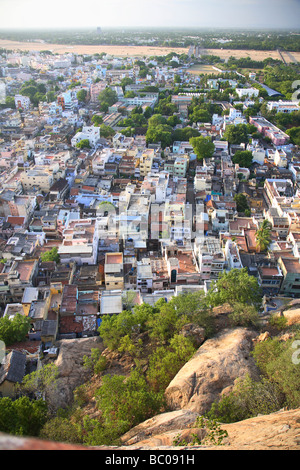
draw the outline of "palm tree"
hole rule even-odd
[[[260,225],[256,232],[256,245],[259,251],[259,252],[264,251],[268,249],[271,242],[271,233],[272,227],[271,223],[267,220],[265,219]]]

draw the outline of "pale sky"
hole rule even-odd
[[[9,28],[27,29],[40,28],[88,28],[121,26],[126,27],[217,27],[226,28],[235,27],[240,29],[247,28],[300,28],[300,0],[50,0],[0,0],[0,29]]]

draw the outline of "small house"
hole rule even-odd
[[[17,350],[13,350],[7,355],[5,359],[5,363],[1,366],[0,371],[0,397],[8,397],[14,395],[14,387],[17,383],[21,383],[25,374],[26,362],[26,354]]]

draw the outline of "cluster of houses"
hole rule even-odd
[[[160,144],[146,144],[145,135],[124,136],[117,125],[121,107],[154,107],[159,95],[152,93],[126,100],[117,84],[125,76],[135,79],[135,90],[146,84],[162,86],[174,79],[174,70],[153,64],[153,75],[140,79],[132,58],[110,60],[111,67],[103,59],[85,63],[82,57],[69,54],[64,56],[20,55],[13,53],[1,57],[2,78],[10,91],[31,77],[44,83],[59,75],[66,86],[54,102],[40,102],[37,108],[16,92],[16,109],[3,107],[0,114],[0,315],[12,319],[17,313],[29,317],[31,321],[27,344],[13,346],[8,362],[16,360],[24,372],[24,356],[38,358],[41,349],[55,356],[55,340],[95,335],[104,315],[116,314],[144,302],[151,304],[162,298],[166,300],[185,292],[206,291],[224,270],[247,268],[249,273],[258,279],[266,299],[283,297],[300,298],[300,155],[298,149],[291,145],[287,135],[259,116],[250,119],[262,135],[272,140],[266,149],[258,138],[247,145],[231,145],[222,138],[226,125],[244,123],[245,117],[231,105],[230,112],[224,116],[214,115],[211,123],[200,123],[197,127],[201,134],[212,138],[215,149],[213,157],[199,162],[190,143],[179,141],[163,151]],[[97,95],[108,86],[117,88],[120,102],[103,115],[103,119],[115,128],[115,135],[109,139],[103,138],[99,127],[92,125],[91,118],[98,109]],[[268,252],[260,252],[255,235],[261,222],[266,219],[271,223],[271,243]],[[250,150],[254,156],[251,171],[231,162],[237,150]],[[172,96],[183,122],[192,94]],[[78,105],[77,88],[67,89],[72,80],[80,81],[80,87],[88,91],[88,102],[83,106]],[[0,393],[8,393],[9,369],[7,364],[0,369]],[[235,194],[245,194],[250,209],[246,216],[238,212]],[[43,255],[54,248],[60,260],[43,261]],[[76,144],[83,139],[89,139],[90,149],[78,149]],[[181,76],[191,83],[196,79],[183,72]],[[248,90],[246,105],[253,95]]]

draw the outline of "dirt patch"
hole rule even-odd
[[[282,59],[278,51],[267,51],[245,50],[221,49],[208,49],[204,51],[206,54],[211,55],[219,56],[220,58],[225,60],[232,56],[238,59],[240,58],[249,57],[253,60],[262,61],[267,58],[271,58],[279,60],[283,60]],[[299,62],[300,60],[300,52],[292,52],[292,57]],[[286,62],[292,62],[293,60],[287,56],[285,58]]]
[[[65,45],[34,42],[22,42],[6,40],[0,40],[0,48],[12,50],[31,51],[49,50],[54,53],[62,54],[66,53],[87,54],[93,54],[105,52],[110,55],[127,57],[125,56],[160,56],[169,54],[171,52],[175,52],[179,54],[188,53],[188,48],[182,48],[155,47],[147,46],[136,46],[106,45]]]
[[[41,42],[27,42],[4,40],[0,40],[0,48],[11,50],[32,51],[50,50],[54,53],[62,54],[66,53],[89,54],[101,53],[104,52],[113,56],[137,56],[141,57],[146,56],[157,56],[166,55],[172,52],[180,54],[188,53],[189,48],[174,48],[149,46],[103,45],[71,45],[53,44]],[[237,50],[231,49],[206,49],[205,54],[218,56],[222,59],[227,59],[232,56],[237,58],[250,57],[251,59],[260,61],[270,57],[281,60],[280,54],[276,51]],[[292,62],[292,58],[300,61],[300,52],[291,52],[292,57],[286,55],[284,60]]]

